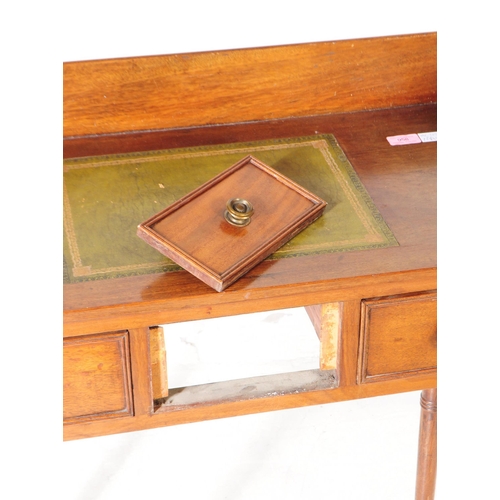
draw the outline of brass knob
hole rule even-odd
[[[227,202],[226,207],[224,214],[225,219],[232,225],[242,227],[250,224],[252,215],[253,215],[254,211],[252,204],[248,201],[243,199],[237,198],[233,198]]]

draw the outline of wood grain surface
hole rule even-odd
[[[372,384],[354,385],[299,394],[290,394],[276,397],[272,396],[255,400],[245,400],[209,405],[195,406],[183,411],[161,412],[150,415],[143,415],[112,420],[106,420],[87,422],[77,425],[68,425],[64,427],[64,440],[70,440],[96,436],[135,431],[141,429],[148,429],[214,419],[231,417],[241,415],[330,403],[403,392],[420,390],[435,386],[435,375],[425,377],[416,377],[408,381],[388,381]]]
[[[337,368],[337,360],[340,332],[340,313],[341,305],[338,303],[330,303],[328,304],[322,304],[306,306],[306,310],[311,320],[320,341],[320,370],[333,370]]]
[[[130,372],[130,361],[128,332],[124,331],[79,337],[65,340],[63,349],[64,387],[64,421],[68,423],[83,422],[97,419],[122,417],[133,414],[132,403],[132,388]]]
[[[91,373],[101,355],[130,370],[125,374],[116,367],[111,386],[113,395],[121,394],[111,411],[121,412],[122,418],[92,418],[65,426],[65,440],[162,426],[423,389],[431,401],[436,381],[434,334],[435,298],[437,283],[436,234],[436,142],[391,147],[388,136],[437,131],[436,33],[230,51],[70,63],[64,64],[64,158],[70,158],[304,136],[333,133],[399,245],[358,251],[301,256],[262,262],[220,294],[185,271],[64,284],[64,335],[71,357],[68,367],[69,395],[68,418],[77,418],[98,403],[92,391],[82,409],[77,395],[87,393],[78,376],[89,369],[78,350],[81,340],[117,335],[128,339],[129,356],[117,351],[99,353],[90,368]],[[311,316],[322,340],[324,368],[335,367],[335,384],[300,393],[264,393],[256,400],[234,397],[231,401],[191,404],[178,412],[158,405],[158,364],[163,349],[153,325],[310,305]],[[421,485],[426,492],[432,490],[433,466],[422,459]],[[433,422],[422,430],[421,453],[427,447],[433,456]],[[411,348],[401,354],[397,348],[406,342]],[[386,326],[399,332],[397,338],[386,330]],[[406,298],[426,296],[423,302]],[[385,299],[387,308],[377,308]]]
[[[437,294],[433,292],[364,300],[362,304],[361,313],[361,342],[359,359],[360,363],[358,379],[361,383],[390,378],[401,378],[425,371],[435,371],[437,364]]]
[[[153,394],[153,399],[159,399],[168,396],[168,381],[167,362],[163,327],[150,327],[150,350]]]
[[[66,63],[64,68],[64,137],[242,122],[402,106],[436,102],[436,33],[409,35],[249,49]]]
[[[421,398],[421,418],[420,425],[416,488],[415,500],[432,500],[434,497],[436,484],[437,468],[437,388],[422,391]]]
[[[139,225],[137,234],[156,249],[219,292],[225,289],[254,266],[280,247],[321,215],[326,206],[325,202],[252,156],[248,156],[162,211]],[[242,227],[236,227],[228,223],[223,216],[227,200],[238,198],[251,201],[255,212],[249,225]]]
[[[301,257],[261,263],[216,298],[212,289],[185,271],[64,285],[64,305],[65,335],[96,332],[96,328],[116,329],[225,315],[229,309],[235,313],[252,312],[269,304],[269,298],[274,297],[280,307],[295,307],[302,300],[315,304],[357,297],[357,290],[368,286],[365,297],[376,297],[407,292],[436,289],[436,143],[424,143],[392,148],[386,140],[386,136],[436,129],[436,106],[430,105],[403,108],[219,127],[208,127],[184,133],[180,131],[65,140],[67,155],[120,153],[124,151],[218,143],[274,137],[285,137],[323,133],[334,133],[372,199],[399,243],[398,247],[353,252]]]

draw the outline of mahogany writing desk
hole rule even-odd
[[[66,159],[272,140],[333,134],[397,243],[388,246],[307,254],[264,261],[220,294],[183,270],[143,273],[70,282],[64,285],[64,439],[75,439],[231,416],[417,390],[423,390],[417,486],[417,498],[433,498],[436,463],[436,142],[390,146],[387,136],[436,131],[436,34],[414,35],[193,54],[68,63],[64,67],[64,155]],[[320,370],[212,384],[203,387],[168,390],[162,324],[301,306],[305,306],[321,342]],[[92,273],[82,264],[76,274]],[[109,247],[104,252],[119,252],[119,248]]]

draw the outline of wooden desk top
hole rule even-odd
[[[66,336],[92,332],[99,323],[99,331],[170,322],[349,299],[359,295],[362,288],[370,297],[435,288],[436,272],[436,142],[391,147],[385,137],[395,135],[436,131],[436,105],[428,104],[397,108],[332,114],[249,123],[86,137],[67,138],[64,143],[64,158],[246,141],[330,133],[334,134],[386,222],[400,244],[396,247],[291,258],[261,263],[223,293],[217,293],[185,271],[87,282],[64,286],[64,316]]]

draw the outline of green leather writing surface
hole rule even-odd
[[[399,244],[382,218],[343,152],[332,135],[317,135],[310,137],[303,137],[232,144],[72,159],[64,161],[64,283],[72,283],[81,281],[179,270],[178,266],[148,245],[136,235],[137,225],[174,202],[249,154],[283,174],[326,201],[328,205],[320,218],[269,257],[273,259],[319,253],[347,251],[393,246]]]

